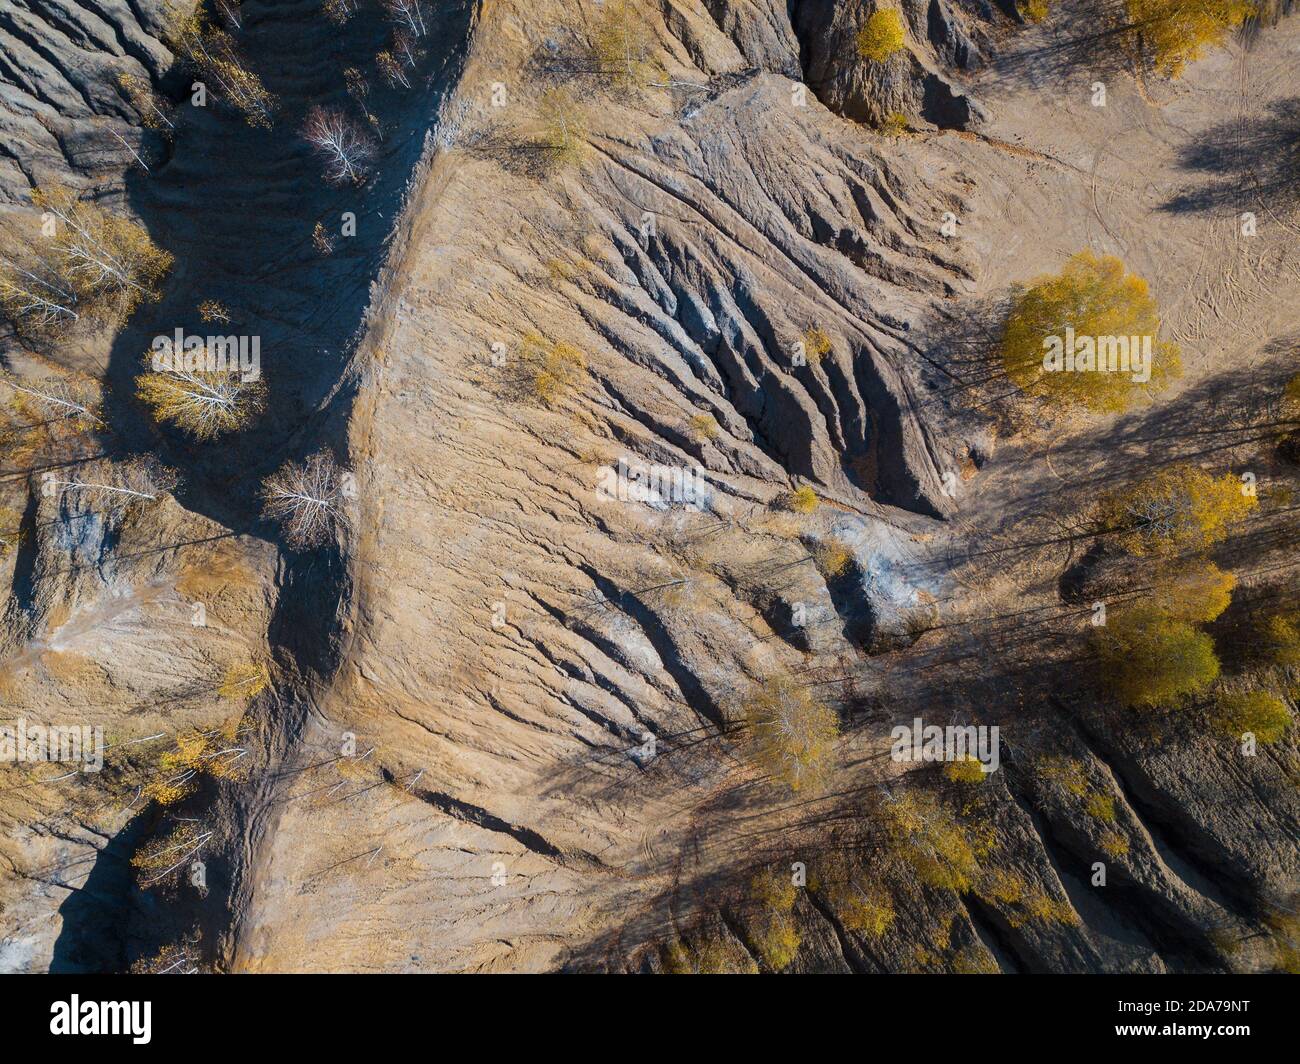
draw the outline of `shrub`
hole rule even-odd
[[[898,138],[908,133],[911,127],[910,119],[902,112],[895,111],[887,114],[877,123],[876,130],[885,137]]]
[[[1291,715],[1285,703],[1275,695],[1262,691],[1221,694],[1216,701],[1214,720],[1216,728],[1225,735],[1238,737],[1251,732],[1260,743],[1269,744],[1279,741],[1291,724]]]
[[[720,433],[720,428],[715,418],[709,414],[696,414],[691,417],[690,422],[691,431],[699,438],[710,441],[717,439]]]
[[[803,485],[785,494],[780,499],[780,503],[783,508],[796,513],[807,514],[814,512],[819,504],[819,499],[814,489],[808,485]]]
[[[824,330],[817,326],[812,326],[803,333],[802,340],[805,357],[809,363],[814,364],[819,363],[832,350],[832,342],[830,337]]]
[[[797,953],[801,939],[791,914],[796,900],[796,889],[789,876],[776,872],[763,872],[755,876],[751,883],[751,893],[760,910],[754,921],[755,925],[751,932],[755,948],[766,965],[773,970],[780,971],[789,965]]]
[[[829,904],[847,929],[874,939],[882,937],[894,923],[896,912],[892,899],[883,889],[874,886],[865,889],[857,885],[852,876],[846,875],[831,880],[824,888],[824,893]]]
[[[842,541],[834,537],[828,537],[813,548],[812,555],[814,562],[824,579],[832,579],[842,576],[849,570],[854,558],[852,550]]]
[[[965,757],[959,760],[948,762],[944,767],[944,776],[952,782],[968,785],[976,785],[984,782],[987,775],[984,771],[982,763],[976,758],[970,757]]]
[[[856,41],[858,52],[864,58],[874,62],[884,62],[897,52],[905,48],[905,27],[901,13],[892,9],[881,9],[872,14],[857,34]]]
[[[1117,859],[1127,854],[1130,849],[1130,844],[1125,837],[1114,831],[1108,831],[1103,834],[1100,844],[1101,849],[1105,854],[1113,859]]]
[[[665,971],[671,974],[755,974],[757,969],[752,960],[734,940],[719,933],[700,933],[693,944],[680,940],[668,945],[663,954]]]
[[[1117,816],[1114,799],[1111,795],[1103,793],[1092,793],[1084,805],[1089,816],[1104,822],[1114,822]]]
[[[1001,355],[1006,376],[1026,394],[1040,396],[1062,409],[1082,408],[1092,413],[1117,413],[1127,410],[1136,397],[1154,392],[1182,373],[1178,346],[1155,340],[1161,325],[1157,307],[1145,281],[1127,272],[1123,262],[1114,256],[1097,256],[1087,249],[1073,256],[1059,275],[1042,277],[1015,292],[1002,338]],[[1152,349],[1149,381],[1133,381],[1137,373],[1097,369],[1103,364],[1110,366],[1112,350],[1101,351],[1098,338],[1126,339],[1130,337],[1151,337]],[[1069,329],[1078,340],[1092,344],[1091,362],[1087,348],[1078,353],[1088,368],[1070,371],[1064,358]],[[1058,348],[1062,358],[1059,363],[1048,358]],[[1117,367],[1120,350],[1114,350]]]
[[[586,369],[586,358],[577,347],[564,341],[550,341],[535,333],[530,333],[524,339],[519,351],[519,358],[525,391],[533,398],[551,407],[580,380]]]
[[[895,850],[923,882],[932,887],[962,892],[970,889],[979,873],[979,858],[984,848],[983,842],[966,827],[948,807],[927,792],[908,792],[883,805],[885,831]]]

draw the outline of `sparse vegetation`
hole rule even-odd
[[[259,77],[252,72],[229,33],[212,23],[201,2],[190,14],[182,15],[174,8],[170,12],[172,20],[167,36],[168,43],[176,53],[185,59],[204,83],[212,85],[223,99],[242,114],[247,124],[270,129],[276,104],[275,98],[266,90]]]
[[[535,331],[525,336],[519,348],[518,359],[522,378],[519,382],[528,396],[547,406],[553,406],[577,385],[586,372],[586,359],[582,351],[568,342],[548,340]]]

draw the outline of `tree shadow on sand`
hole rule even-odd
[[[1204,183],[1184,190],[1163,205],[1162,209],[1172,213],[1200,212],[1223,208],[1239,210],[1259,205],[1273,214],[1289,211],[1300,205],[1300,96],[1273,102],[1263,116],[1219,124],[1180,152],[1179,163],[1182,168],[1205,176]]]

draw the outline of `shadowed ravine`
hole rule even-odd
[[[275,529],[258,517],[258,491],[262,479],[286,461],[329,446],[346,463],[344,440],[354,386],[349,363],[359,343],[407,194],[418,185],[440,104],[463,63],[474,4],[439,4],[430,17],[422,62],[410,90],[394,91],[374,73],[373,55],[384,47],[389,29],[376,10],[352,18],[344,34],[323,18],[316,0],[248,0],[238,45],[278,102],[272,131],[251,127],[211,94],[206,108],[180,103],[174,146],[156,139],[150,172],[132,169],[125,185],[129,204],[155,242],[177,258],[159,303],[142,308],[114,340],[108,367],[105,448],[120,456],[154,453],[182,477],[175,494],[183,505],[238,532],[275,538]],[[252,780],[229,790],[206,787],[195,800],[217,805],[230,828],[223,852],[209,851],[210,891],[204,900],[165,912],[130,880],[125,861],[142,829],[135,820],[101,851],[86,887],[66,904],[55,964],[76,968],[78,944],[100,940],[107,910],[124,932],[96,949],[89,966],[101,970],[128,965],[198,926],[209,949],[219,950],[231,916],[230,901],[249,886],[241,880],[262,833],[279,766],[303,725],[308,687],[327,679],[335,661],[340,613],[348,594],[348,571],[337,544],[310,553],[282,555],[268,642],[278,663],[274,688],[249,709],[264,739]],[[258,336],[268,400],[256,421],[240,432],[201,445],[154,423],[133,392],[152,338],[180,327],[190,333]],[[369,110],[382,117],[382,140],[370,177],[362,187],[330,188],[299,133],[308,105],[337,106],[359,114],[345,92],[342,71],[349,66],[369,71]],[[203,323],[196,308],[207,299],[229,308],[231,323]],[[311,243],[317,221],[335,236],[335,251],[323,256]],[[183,100],[192,77],[173,74],[169,89]],[[345,211],[355,214],[355,237],[340,235]]]

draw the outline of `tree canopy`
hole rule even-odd
[[[1169,615],[1148,603],[1117,612],[1108,625],[1094,629],[1094,640],[1101,664],[1101,679],[1107,693],[1125,705],[1150,708],[1171,705],[1186,696],[1203,690],[1219,676],[1220,668],[1211,637],[1184,620]]]
[[[1146,281],[1128,273],[1121,259],[1084,250],[1073,256],[1058,275],[1043,276],[1015,292],[1004,330],[1001,349],[1002,365],[1009,379],[1028,395],[1041,396],[1059,408],[1081,408],[1094,413],[1118,413],[1127,410],[1136,398],[1158,390],[1181,374],[1181,359],[1178,345],[1156,339],[1162,322]],[[1150,359],[1145,370],[1135,361],[1149,344]],[[1062,357],[1059,368],[1046,359],[1058,346]],[[1072,340],[1074,349],[1067,352],[1064,347]],[[1139,351],[1131,350],[1137,340]]]
[[[1135,555],[1172,555],[1205,549],[1224,540],[1258,505],[1257,497],[1245,492],[1240,481],[1229,472],[1216,477],[1188,463],[1163,468],[1134,485],[1119,490],[1106,497],[1101,504],[1102,519],[1119,532],[1118,541],[1123,548]]]

